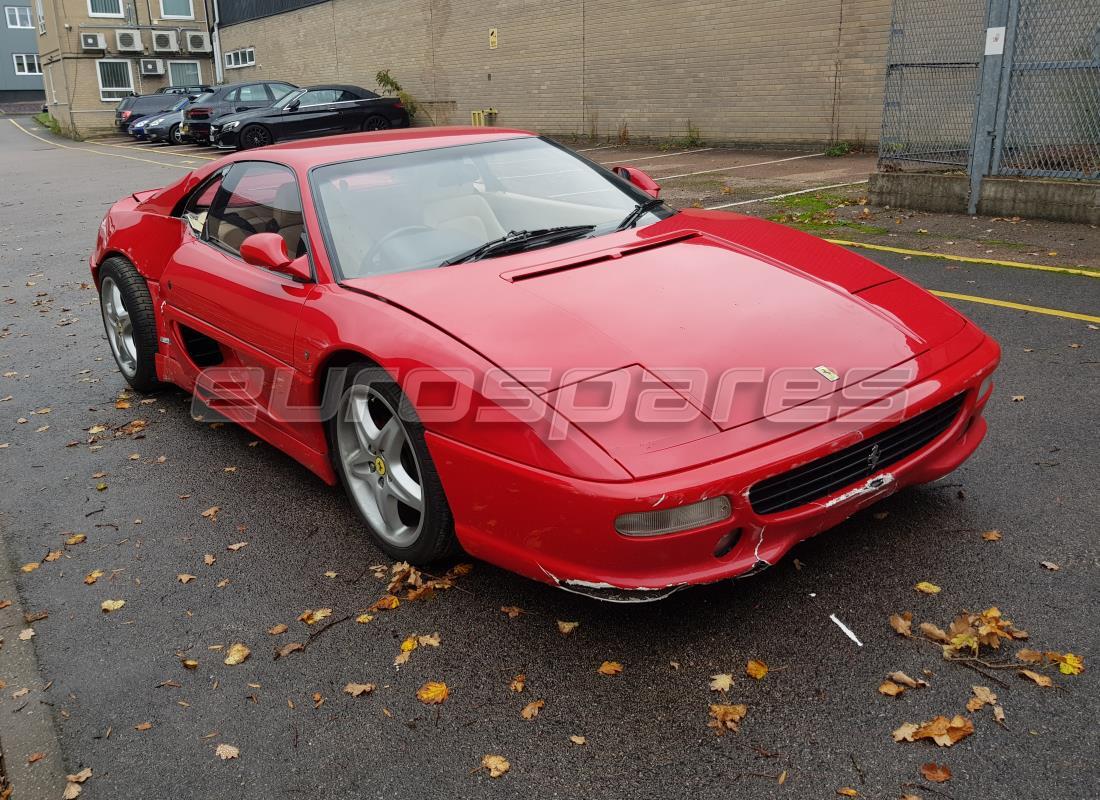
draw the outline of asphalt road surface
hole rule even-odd
[[[620,606],[592,602],[478,563],[449,590],[357,623],[354,618],[386,591],[370,567],[387,562],[362,534],[341,494],[242,429],[192,421],[188,397],[171,390],[115,408],[124,384],[110,357],[86,263],[97,225],[117,197],[174,180],[189,167],[173,155],[36,139],[0,119],[0,467],[0,528],[18,587],[15,608],[49,615],[29,625],[8,617],[0,650],[0,727],[5,765],[50,776],[92,767],[84,798],[679,797],[829,798],[844,786],[873,798],[1081,798],[1097,796],[1098,772],[1098,441],[1100,333],[1084,321],[953,300],[1005,348],[986,442],[969,462],[939,483],[904,491],[799,547],[780,565],[750,579],[682,592],[659,604]],[[1043,689],[1010,669],[978,671],[942,660],[937,646],[894,634],[886,618],[903,610],[945,628],[958,612],[992,606],[1031,634],[1027,646],[1083,655],[1084,674],[1069,677],[1046,667],[1056,687]],[[932,289],[1094,315],[1100,314],[1100,279],[868,253]],[[977,731],[951,748],[890,738],[900,724],[962,713],[974,684],[991,688],[1006,712],[1006,727],[997,726],[988,707],[970,715]],[[724,699],[748,707],[740,732],[719,737],[707,725],[709,705]],[[25,765],[42,747],[18,725],[50,713],[61,751]],[[896,669],[931,684],[890,699],[876,689]],[[403,638],[436,632],[442,643],[418,648],[399,671],[392,664]],[[428,680],[445,681],[451,694],[442,706],[422,705],[415,693]],[[274,661],[274,650],[348,615],[296,653]],[[478,767],[484,754],[501,754],[512,768],[497,780]],[[927,761],[948,765],[951,781],[931,785],[919,772]],[[239,641],[252,649],[243,665],[225,666],[226,648]],[[332,608],[332,617],[310,628],[296,619],[305,609]],[[744,675],[747,659],[764,660],[771,670],[760,682]],[[718,673],[733,673],[735,685],[725,696],[707,687]],[[374,693],[355,698],[342,691],[347,682],[378,684]],[[541,698],[546,704],[535,720],[520,717],[524,705]],[[139,435],[111,433],[136,418],[148,422]],[[864,643],[859,648],[829,618],[835,613]],[[605,659],[624,665],[615,678],[596,672]],[[239,748],[239,758],[223,760],[215,752],[223,743]],[[943,588],[931,597],[912,588],[925,579]],[[38,674],[12,665],[33,651]],[[556,620],[580,622],[572,636],[559,634]],[[108,599],[126,600],[114,614],[99,608]],[[508,686],[522,672],[527,689],[516,694]],[[84,543],[64,545],[73,532],[87,534]],[[83,580],[93,569],[105,572],[92,586]],[[981,538],[991,528],[1003,532],[1000,542]],[[280,636],[265,632],[281,622],[291,629]],[[110,429],[89,445],[96,425]],[[201,514],[219,505],[216,523]]]

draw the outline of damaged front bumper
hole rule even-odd
[[[980,334],[953,363],[940,354],[907,390],[906,420],[961,395],[961,404],[951,421],[928,445],[859,481],[830,494],[777,513],[757,514],[749,498],[753,485],[841,450],[855,441],[875,436],[899,424],[896,418],[839,433],[836,419],[737,453],[738,429],[728,430],[733,456],[651,478],[622,482],[587,481],[534,469],[428,432],[428,444],[456,518],[456,533],[464,548],[474,556],[570,592],[615,602],[647,602],[662,599],[684,587],[756,574],[774,564],[797,543],[827,529],[902,488],[935,480],[953,471],[977,449],[987,429],[981,414],[989,395],[980,396],[980,387],[996,366],[1000,350],[994,341]],[[691,530],[650,537],[634,537],[617,534],[613,523],[620,514],[689,504],[722,495],[731,499],[732,513],[728,519]]]

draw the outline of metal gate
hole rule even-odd
[[[1100,181],[1100,0],[894,0],[879,165],[888,169],[966,169],[971,177],[971,211],[975,209],[982,179],[992,174]]]

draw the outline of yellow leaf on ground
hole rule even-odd
[[[973,696],[968,701],[966,705],[967,710],[971,712],[976,712],[986,705],[996,705],[997,701],[997,695],[992,692],[988,687],[980,686],[972,686]]]
[[[82,794],[82,787],[79,783],[73,782],[67,783],[62,795],[62,800],[75,800]]]
[[[365,694],[368,694],[374,691],[376,687],[375,684],[369,683],[363,684],[351,682],[344,687],[344,692],[354,697],[359,697]]]
[[[332,615],[332,609],[328,608],[323,608],[315,610],[311,609],[306,609],[297,619],[309,625],[313,625],[318,622]]]
[[[524,691],[526,678],[525,674],[517,674],[510,685],[510,689],[514,692],[519,693]]]
[[[951,746],[974,732],[974,726],[971,720],[960,715],[956,715],[951,719],[941,715],[921,724],[905,723],[894,731],[892,735],[896,742],[906,741],[910,742],[926,738],[932,739],[939,746]]]
[[[101,609],[104,613],[108,613],[116,611],[122,608],[125,604],[125,600],[119,599],[110,599],[102,601],[101,605]]]
[[[54,551],[49,551],[42,561],[46,562],[52,562],[56,561],[61,558],[65,553],[61,550]]]
[[[891,673],[887,676],[889,680],[906,687],[911,688],[926,687],[930,684],[921,679],[913,679],[905,673],[900,671],[896,671]]]
[[[858,791],[852,788],[848,787],[837,789],[836,793],[837,795],[847,797],[858,797],[859,795]]]
[[[491,778],[499,778],[510,769],[510,764],[503,756],[489,754],[484,756],[481,761],[482,768],[487,769]]]
[[[23,641],[28,641],[36,635],[34,628],[25,628],[18,634],[18,638]]]
[[[912,613],[907,611],[901,614],[892,614],[889,619],[889,622],[894,631],[903,636],[908,637],[912,635],[911,631]]]
[[[272,627],[267,630],[267,633],[271,635],[280,635],[287,632],[289,629],[287,625],[282,623],[279,623]]]
[[[542,699],[538,699],[527,704],[521,711],[521,716],[526,720],[534,719],[545,705],[545,701]]]
[[[37,569],[41,566],[41,562],[32,562],[24,564],[21,568],[22,573],[29,573]]]
[[[441,704],[449,697],[449,690],[445,683],[429,681],[422,685],[417,692],[417,697],[422,703],[429,704]]]
[[[734,682],[732,675],[728,674],[716,674],[711,676],[709,688],[714,691],[728,692],[732,687]]]
[[[236,552],[249,545],[249,543],[245,541],[241,541],[233,544],[228,545],[226,549],[232,552]]]
[[[878,688],[879,693],[889,696],[894,697],[901,695],[905,691],[905,687],[899,685],[890,680],[886,680],[881,683]]]
[[[369,611],[389,610],[396,609],[400,604],[399,598],[391,594],[386,594],[369,607]]]
[[[177,580],[182,584],[186,584],[194,580],[195,580],[196,576],[194,575],[184,573],[177,575]]]
[[[938,783],[942,783],[951,779],[952,775],[951,771],[946,764],[938,764],[929,762],[922,765],[920,769],[922,776],[931,782]]]
[[[720,737],[728,730],[735,732],[739,730],[739,723],[747,713],[747,706],[742,704],[735,705],[719,704],[712,704],[709,708],[710,720],[707,726],[713,728]]]
[[[217,746],[215,753],[221,760],[235,759],[239,757],[239,749],[235,746],[223,743]]]
[[[598,669],[599,673],[606,676],[618,676],[623,670],[622,663],[609,661],[604,661]]]
[[[1054,685],[1052,679],[1048,676],[1037,673],[1031,670],[1020,670],[1019,674],[1031,680],[1041,687],[1048,688],[1052,687]]]
[[[950,637],[942,629],[931,623],[926,622],[919,624],[919,629],[922,635],[927,638],[934,641],[946,644],[950,642]]]
[[[102,570],[97,569],[90,572],[85,576],[84,581],[85,584],[90,585],[95,584],[97,580],[105,574]]]
[[[195,659],[183,659],[181,662],[184,667],[189,670],[194,670],[198,668],[199,662]]]
[[[764,662],[754,659],[748,661],[746,668],[746,674],[757,680],[762,680],[768,673],[768,667]]]
[[[151,729],[153,726],[151,722],[146,721],[134,726],[135,730],[143,732]]]
[[[82,543],[87,539],[86,534],[81,533],[77,533],[67,538],[65,544],[71,546],[76,545]]]
[[[366,624],[370,622],[374,619],[374,616],[368,613],[364,613],[357,616],[355,620],[357,624]]]
[[[250,649],[242,643],[235,643],[230,646],[224,662],[226,665],[233,666],[243,663],[250,656]]]
[[[71,774],[66,776],[67,781],[75,783],[83,783],[91,777],[93,773],[92,768],[88,767],[75,774]]]
[[[422,647],[430,646],[431,647],[439,647],[441,643],[441,635],[437,632],[430,635],[422,635],[417,637],[418,644]]]
[[[201,516],[210,520],[212,523],[216,522],[218,513],[220,512],[220,506],[213,506],[202,512]]]
[[[938,586],[927,581],[921,581],[914,586],[915,589],[920,592],[931,595],[937,594],[941,591],[941,587]]]
[[[1059,661],[1059,670],[1062,674],[1071,675],[1077,675],[1084,671],[1084,662],[1083,658],[1072,653],[1065,653]]]
[[[570,735],[569,740],[576,745],[586,745],[586,739],[584,736],[576,735]]]
[[[523,611],[519,607],[513,606],[503,606],[499,609],[505,613],[508,617],[513,619],[518,617]]]
[[[206,565],[209,566],[213,565],[216,561],[215,555],[207,553],[204,556],[203,560]]]
[[[559,621],[557,623],[557,627],[562,635],[570,635],[579,626],[579,622],[571,621]]]
[[[988,541],[998,541],[1002,539],[1002,533],[998,530],[990,530],[982,533],[983,540]]]

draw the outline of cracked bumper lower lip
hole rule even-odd
[[[430,433],[428,443],[455,516],[457,537],[471,555],[565,590],[607,600],[638,602],[659,599],[684,587],[755,574],[779,561],[795,544],[835,526],[862,509],[907,486],[933,481],[953,471],[974,452],[984,437],[986,425],[980,414],[988,397],[978,397],[978,387],[996,365],[997,347],[990,339],[972,355],[942,373],[959,372],[934,376],[913,415],[963,392],[966,400],[953,423],[931,444],[865,480],[797,508],[763,516],[754,513],[746,496],[751,485],[776,473],[776,463],[789,462],[785,470],[835,450],[835,433],[811,430],[720,461],[648,479],[617,483],[601,483],[554,475],[511,462]],[[629,511],[686,504],[720,494],[730,497],[734,507],[731,519],[689,531],[653,537],[625,537],[614,532],[615,516]]]

